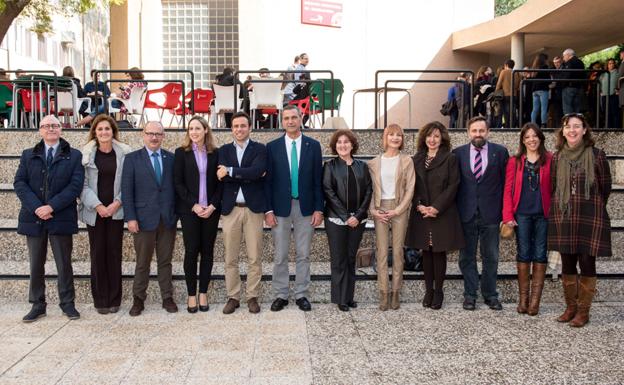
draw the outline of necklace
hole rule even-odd
[[[527,170],[528,176],[528,182],[530,191],[534,192],[538,190],[539,188],[539,167],[534,163],[529,162],[528,160],[529,159],[525,160],[525,169]]]

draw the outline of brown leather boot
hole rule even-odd
[[[379,304],[379,309],[382,311],[386,311],[388,308],[388,296],[389,298],[388,292],[379,291],[379,299],[380,297]]]
[[[532,268],[532,273],[530,293],[530,301],[529,306],[527,312],[528,315],[533,316],[537,315],[539,311],[540,302],[544,285],[547,264],[541,263],[533,263]]]
[[[396,310],[400,308],[400,291],[396,290],[398,291],[392,291],[391,305],[391,309]]]
[[[589,322],[589,313],[591,305],[596,289],[596,277],[589,277],[581,276],[579,282],[579,288],[577,306],[577,311],[575,317],[570,321],[569,325],[573,327],[582,327]]]
[[[521,314],[527,313],[529,300],[529,282],[530,263],[522,262],[517,262],[518,282],[519,296],[518,301],[517,312]]]
[[[577,283],[578,277],[577,275],[568,275],[562,274],[562,282],[565,302],[567,306],[563,314],[558,317],[557,320],[559,322],[567,322],[571,321],[574,317],[577,311],[577,303],[578,287]]]

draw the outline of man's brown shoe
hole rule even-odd
[[[144,301],[137,297],[134,297],[133,302],[133,304],[129,312],[130,316],[134,316],[133,317],[141,315],[141,314],[144,309]]]
[[[247,303],[249,312],[255,314],[260,312],[260,307],[258,303],[257,298],[250,298]]]
[[[162,306],[166,311],[170,313],[174,313],[178,312],[178,308],[172,298],[167,298],[163,300]]]
[[[229,298],[227,302],[223,309],[223,314],[230,314],[234,313],[235,309],[240,307],[240,301],[232,298]]]

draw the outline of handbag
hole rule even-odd
[[[514,229],[513,226],[511,226],[505,223],[501,222],[500,225],[500,234],[501,238],[505,239],[509,239],[513,238],[514,233]]]
[[[417,249],[409,248],[404,248],[404,270],[409,271],[423,271],[422,260],[422,254],[421,250]]]
[[[375,248],[359,248],[356,254],[356,268],[370,267],[373,266],[375,257]]]

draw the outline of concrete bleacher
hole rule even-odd
[[[27,297],[29,265],[24,237],[16,234],[17,214],[20,206],[11,184],[19,161],[19,155],[24,148],[31,147],[39,140],[38,130],[0,129],[0,199],[3,203],[3,209],[0,215],[0,299],[11,302],[23,300]],[[613,178],[613,191],[607,208],[612,219],[613,256],[599,260],[597,268],[600,275],[598,301],[624,301],[624,186],[624,153],[621,149],[624,137],[618,130],[603,130],[595,132],[597,146],[605,150],[608,156]],[[311,258],[312,270],[311,300],[318,302],[329,302],[330,282],[329,254],[324,230],[321,226],[316,231],[313,241]],[[89,282],[89,247],[86,229],[83,224],[74,239],[73,260],[78,302],[91,302]],[[499,266],[499,286],[504,302],[514,302],[516,297],[515,268],[515,240],[503,240],[501,244],[501,258]],[[215,263],[209,298],[210,302],[223,302],[225,298],[223,275],[223,244],[219,229],[215,250]],[[358,281],[356,287],[356,298],[363,302],[373,302],[377,300],[376,273],[370,268],[358,270]],[[273,245],[269,229],[265,229],[263,257],[263,271],[262,294],[266,302],[272,298],[270,279],[272,270]],[[380,152],[381,130],[355,130],[361,145],[358,156],[367,160]],[[182,265],[184,251],[181,233],[179,229],[173,259],[177,302],[184,303],[186,294]],[[124,300],[131,299],[131,277],[134,271],[134,253],[131,234],[125,233],[123,250]],[[448,280],[446,294],[449,301],[460,301],[463,288],[455,251],[449,257]],[[409,302],[419,301],[423,292],[422,273],[406,272],[403,300]],[[517,150],[519,129],[492,130],[490,140],[506,145],[512,154]],[[66,129],[62,136],[74,146],[80,148],[86,140],[87,130]],[[167,130],[163,148],[172,150],[181,144],[184,132],[180,130]],[[544,301],[558,303],[561,299],[560,283],[548,281],[545,288]],[[322,142],[325,157],[331,155],[327,146],[332,130],[309,130],[304,133]],[[55,303],[56,289],[54,281],[56,269],[50,255],[45,271],[50,275],[48,295],[51,303]],[[138,130],[123,130],[120,138],[135,148],[142,147],[142,138]],[[252,133],[252,139],[266,143],[282,134],[276,130],[260,130]],[[405,153],[414,154],[417,130],[407,129]],[[451,130],[451,140],[454,147],[467,142],[466,130]],[[230,130],[214,130],[217,144],[232,142]],[[364,235],[362,246],[373,246],[375,239],[373,227],[371,223]],[[149,287],[149,301],[161,300],[155,280]],[[554,149],[553,130],[547,130],[547,148]],[[245,264],[246,256],[244,250],[241,259],[241,272],[245,275],[246,268]],[[153,263],[152,274],[156,271]]]

